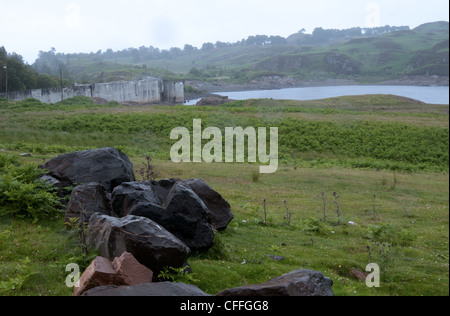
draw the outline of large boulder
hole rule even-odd
[[[210,211],[201,198],[185,183],[178,179],[166,179],[158,182],[154,181],[124,183],[116,188],[112,194],[111,202],[113,210],[120,216],[134,215],[148,218],[158,223],[186,244],[191,250],[200,251],[209,249],[214,243],[214,228],[211,224]]]
[[[183,283],[161,282],[155,283],[141,284],[133,286],[107,286],[97,287],[84,293],[83,296],[128,296],[135,297],[150,296],[165,297],[169,296],[184,297],[210,296],[194,285],[190,285]]]
[[[210,187],[204,180],[200,179],[189,179],[184,181],[200,198],[205,204],[209,210],[210,213],[211,223],[216,230],[221,231],[225,230],[230,222],[234,217],[231,211],[230,204],[217,192]]]
[[[135,181],[133,166],[127,155],[120,151],[114,148],[103,148],[70,153],[59,156],[47,162],[43,167],[48,170],[48,175],[57,180],[64,186],[69,186],[93,182],[101,183],[108,192],[112,192],[114,188],[124,182],[128,182]]]
[[[138,216],[134,216],[130,215],[122,218],[117,218],[95,213],[91,217],[88,227],[87,238],[87,243],[92,247],[99,250],[101,256],[112,260],[116,257],[120,257],[125,252],[129,252],[141,263],[153,271],[156,276],[166,267],[181,268],[186,261],[190,253],[190,249],[181,241],[165,229],[150,219]]]
[[[168,193],[164,204],[166,208],[167,218],[160,223],[167,229],[184,242],[193,250],[197,250],[201,251],[210,249],[214,244],[215,231],[211,223],[209,210],[204,203],[198,196],[189,186],[182,182],[177,182]]]
[[[308,270],[296,270],[284,275],[272,279],[266,283],[253,285],[246,285],[239,287],[225,290],[217,294],[217,296],[248,296],[252,297],[265,296],[334,296],[331,288],[334,282],[331,279],[326,277],[320,272]]]
[[[66,210],[66,215],[65,222],[70,222],[74,218],[80,218],[81,212],[83,212],[83,217],[85,222],[88,223],[91,215],[98,212],[99,213],[112,216],[113,214],[108,196],[102,184],[94,182],[78,185],[72,190],[71,197]]]
[[[164,215],[165,211],[161,206],[162,203],[154,189],[154,185],[149,181],[142,182],[126,182],[115,188],[111,196],[111,204],[113,209],[119,217],[122,217],[130,215],[141,216],[147,217],[161,224],[160,220]]]

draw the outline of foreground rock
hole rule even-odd
[[[309,270],[297,270],[281,276],[271,279],[269,282],[261,284],[251,285],[243,285],[245,286],[225,290],[217,294],[217,296],[298,296],[334,296],[331,288],[333,284],[332,280],[324,276],[323,273]]]
[[[88,225],[87,242],[90,246],[100,251],[101,256],[112,260],[116,257],[120,257],[124,252],[129,252],[142,264],[149,268],[157,275],[166,267],[178,268],[183,266],[188,257],[190,250],[187,246],[172,234],[165,229],[148,218],[130,215],[123,218],[117,218],[97,213],[92,215]]]
[[[229,203],[217,192],[210,187],[204,180],[200,179],[189,179],[184,181],[200,198],[204,202],[210,213],[211,223],[216,230],[221,231],[225,230],[234,217],[231,211],[231,207]]]
[[[177,182],[168,193],[165,203],[166,209],[166,218],[161,219],[161,224],[167,229],[184,242],[193,250],[206,251],[214,245],[214,238],[215,234],[214,229],[211,223],[209,210],[201,199],[192,190],[189,186],[182,182]]]
[[[165,211],[161,206],[167,194],[168,190],[163,197],[157,195],[153,182],[149,181],[145,181],[143,182],[126,182],[115,188],[111,196],[111,205],[117,216],[122,217],[130,215],[141,216],[152,214],[152,216],[146,216],[149,218],[159,223],[159,219],[164,215]]]
[[[182,283],[161,282],[159,283],[142,284],[133,286],[107,286],[97,287],[84,293],[83,296],[156,296],[160,297],[171,296],[187,297],[206,296],[210,296],[195,286]]]
[[[114,148],[103,148],[71,153],[59,156],[47,162],[43,167],[48,170],[49,179],[54,179],[51,181],[59,181],[61,186],[69,186],[93,182],[97,182],[102,184],[107,192],[111,192],[117,186],[124,182],[136,181],[132,164],[127,155]]]
[[[111,196],[112,203],[112,207],[119,217],[130,215],[138,215],[147,207],[152,208],[156,206],[156,213],[162,211],[158,208],[165,208],[166,199],[170,191],[177,182],[183,182],[192,189],[197,196],[202,200],[209,211],[211,223],[216,230],[220,231],[225,229],[234,217],[231,211],[230,204],[217,192],[213,189],[202,179],[190,179],[186,180],[176,179],[165,179],[158,181],[147,181],[124,183],[115,189]]]
[[[165,179],[158,182],[152,181],[124,183],[116,188],[111,195],[111,203],[113,210],[119,217],[131,215],[146,217],[161,225],[186,244],[191,250],[200,251],[208,250],[214,243],[215,229],[224,230],[233,218],[229,203],[218,193],[210,187],[202,179],[192,179],[184,181],[177,179]]]
[[[72,191],[70,200],[67,206],[65,220],[67,224],[70,220],[75,218],[80,218],[82,211],[84,222],[88,223],[91,215],[97,212],[106,215],[112,216],[113,214],[108,196],[103,186],[100,183],[92,182],[77,186]]]
[[[149,269],[142,265],[134,258],[132,254],[124,252],[121,257],[115,258],[113,262],[103,257],[96,257],[91,264],[85,271],[81,277],[78,284],[74,289],[73,296],[79,296],[90,289],[101,286],[114,285],[126,285],[128,286],[147,283],[152,283],[153,272]]]

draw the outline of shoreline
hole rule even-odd
[[[234,92],[247,91],[270,90],[276,90],[292,88],[313,87],[340,86],[371,86],[369,85],[383,86],[449,86],[449,77],[443,77],[430,76],[408,77],[397,79],[387,80],[375,83],[362,83],[354,80],[342,79],[329,79],[321,81],[312,81],[296,80],[292,78],[275,76],[252,82],[243,84],[239,84],[220,82],[215,83],[192,80],[186,80],[185,83],[201,91],[197,93],[186,93],[185,100],[193,100],[206,97],[217,96],[221,92]]]

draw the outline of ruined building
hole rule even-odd
[[[127,102],[134,102],[146,104],[151,103],[184,103],[184,83],[180,82],[166,81],[161,78],[148,77],[141,80],[133,81],[126,81],[80,85],[75,85],[71,87],[62,89],[62,94],[60,88],[45,89],[41,89],[13,92],[8,92],[7,99],[14,101],[19,101],[30,98],[36,99],[44,103],[55,103],[65,99],[77,96],[84,96],[104,99],[108,101]],[[0,98],[6,98],[4,92]]]

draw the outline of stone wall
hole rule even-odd
[[[127,102],[150,103],[160,103],[164,102],[175,103],[184,103],[184,82],[179,82],[165,81],[161,79],[150,77],[144,79],[135,81],[125,81],[106,83],[102,83],[87,85],[75,85],[69,88],[64,88],[61,96],[61,89],[57,88],[51,89],[41,89],[22,91],[8,92],[8,100],[21,101],[28,98],[33,98],[45,103],[55,103],[61,101],[61,97],[65,99],[77,96],[84,96],[104,99],[108,101]],[[5,98],[5,94],[0,94],[0,97]]]

